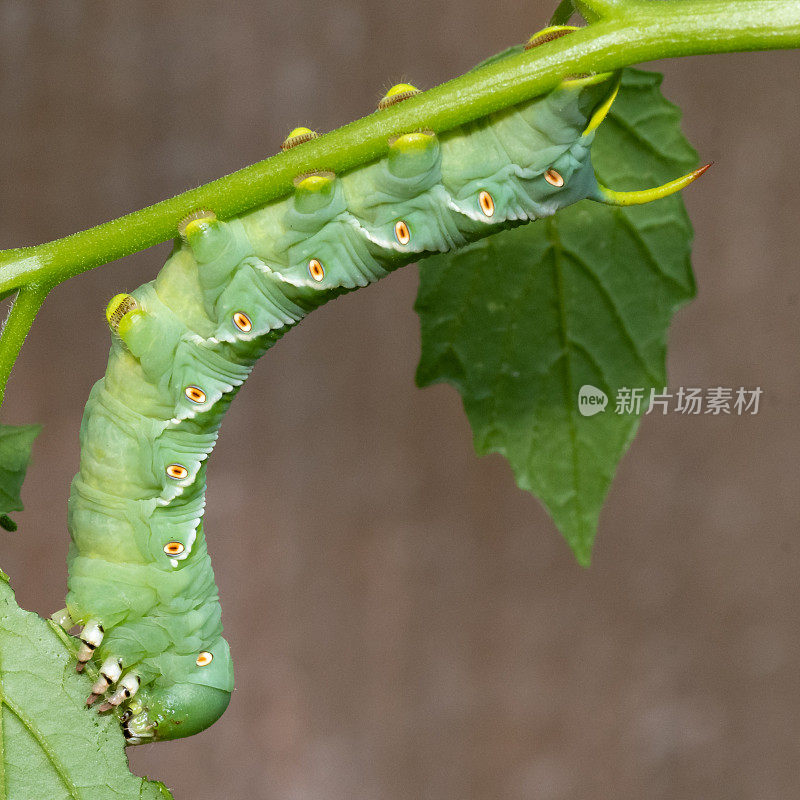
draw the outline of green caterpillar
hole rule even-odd
[[[645,202],[675,192],[699,176],[702,169],[655,189],[625,193],[598,185],[589,156],[595,130],[607,113],[619,86],[618,75],[604,74],[567,79],[551,93],[437,136],[429,131],[397,132],[382,159],[338,176],[323,170],[298,177],[292,195],[224,223],[208,211],[198,211],[181,224],[175,249],[155,280],[110,302],[106,315],[113,334],[107,373],[92,389],[82,421],[80,470],[73,481],[69,507],[70,546],[67,609],[71,621],[82,626],[77,669],[93,659],[100,671],[87,704],[104,697],[100,712],[118,708],[128,742],[133,744],[192,735],[214,723],[227,707],[234,684],[229,646],[222,637],[221,612],[202,526],[206,459],[213,448],[222,416],[258,358],[310,311],[338,295],[366,285],[427,254],[452,250],[508,227],[543,217],[586,197],[615,205]],[[416,94],[416,88],[403,83],[387,92],[382,108]],[[296,147],[317,135],[305,128],[293,131],[282,147]],[[545,30],[531,41],[538,45],[570,29]]]

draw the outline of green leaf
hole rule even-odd
[[[41,425],[28,425],[20,426],[0,425],[0,527],[10,531],[16,530],[16,524],[8,516],[8,512],[24,510],[19,493],[30,461],[32,444],[41,429]]]
[[[508,458],[519,486],[541,499],[582,565],[589,563],[600,512],[618,463],[636,432],[641,414],[616,412],[615,398],[621,388],[642,388],[646,410],[652,388],[661,391],[665,384],[666,333],[672,314],[695,294],[689,258],[692,232],[681,198],[675,196],[643,206],[622,208],[585,201],[561,211],[554,217],[497,234],[455,253],[432,257],[421,264],[421,285],[415,307],[421,318],[422,352],[416,380],[420,386],[449,381],[461,393],[479,455],[497,451]],[[599,180],[615,189],[626,190],[658,185],[692,169],[697,155],[679,131],[680,112],[659,93],[660,74],[626,69],[620,94],[596,136],[592,154]],[[585,418],[578,410],[578,392],[583,385],[597,386],[610,399],[604,411]]]
[[[7,579],[4,575],[0,585],[0,800],[30,800],[37,797],[58,800],[168,800],[172,797],[163,785],[133,775],[129,772],[124,750],[124,740],[117,717],[111,715],[103,717],[84,705],[92,683],[88,676],[76,674],[74,655],[65,641],[68,637],[55,626],[18,607]]]

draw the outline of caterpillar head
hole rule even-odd
[[[135,699],[121,716],[123,730],[128,744],[140,744],[192,736],[208,728],[221,717],[230,702],[231,692],[216,688],[189,683],[180,683],[148,692],[140,701]]]
[[[120,717],[128,744],[138,744],[186,737],[205,730],[220,718],[229,704],[233,687],[233,670],[228,643],[221,638],[207,650],[196,654],[174,657],[168,668],[180,679],[163,687],[158,686],[140,691],[131,701]]]

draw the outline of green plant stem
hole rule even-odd
[[[308,143],[126,216],[45,244],[0,253],[0,298],[17,289],[23,289],[0,342],[0,387],[4,385],[19,348],[32,318],[31,311],[45,297],[27,286],[53,286],[77,274],[174,237],[179,220],[198,208],[211,208],[222,219],[233,217],[291,192],[293,177],[318,168],[341,172],[385,155],[388,137],[403,131],[431,129],[439,133],[552,90],[568,74],[609,71],[652,59],[714,53],[800,47],[800,0],[577,0],[587,14],[602,17],[581,30],[537,48],[501,59],[389,108],[356,121]]]
[[[588,22],[594,22],[600,19],[613,16],[633,7],[637,0],[600,0],[574,0],[574,6]]]
[[[439,133],[553,89],[566,74],[611,70],[652,59],[722,52],[800,47],[800,0],[637,0],[617,7],[616,15],[548,44],[478,69],[383,111],[358,120],[302,146],[277,155],[165,201],[82,232],[38,246],[2,253],[5,262],[0,271],[0,295],[31,282],[55,284],[86,270],[174,237],[178,221],[197,208],[210,207],[222,218],[230,218],[290,192],[294,176],[314,169],[347,170],[384,155],[388,137],[401,131],[428,128]]]
[[[12,369],[23,343],[40,308],[49,291],[49,287],[33,286],[26,286],[19,290],[3,327],[0,337],[0,406],[3,401],[6,385]]]

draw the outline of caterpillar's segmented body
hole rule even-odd
[[[130,743],[187,736],[212,724],[226,708],[233,688],[231,657],[222,633],[220,608],[202,526],[206,460],[214,446],[222,416],[257,359],[308,312],[341,293],[361,287],[426,254],[450,250],[511,225],[546,216],[584,197],[603,198],[591,165],[592,116],[614,89],[611,75],[568,80],[552,93],[439,136],[425,130],[392,137],[387,157],[339,176],[321,171],[297,178],[294,194],[238,218],[220,223],[208,212],[198,212],[184,223],[181,239],[156,280],[111,301],[107,315],[114,334],[106,375],[92,389],[81,427],[81,468],[73,483],[69,508],[70,546],[67,608],[73,621],[84,625],[78,667],[92,658],[101,668],[89,704],[109,691],[101,710],[121,705]],[[301,128],[294,138],[307,142],[314,133]]]

